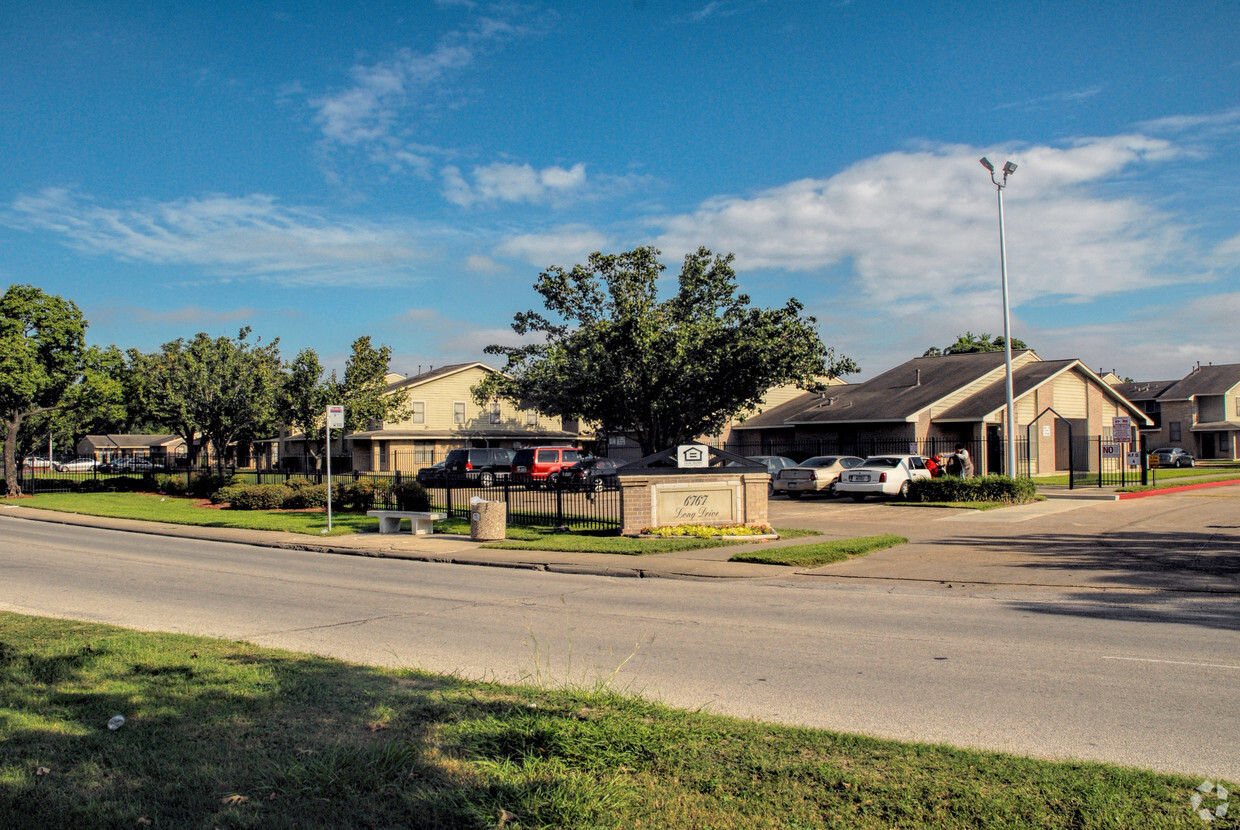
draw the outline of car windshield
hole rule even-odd
[[[864,466],[869,467],[884,467],[893,468],[899,465],[901,459],[897,457],[892,457],[880,456],[878,457],[870,457],[865,460]]]
[[[1158,449],[1153,452],[1163,454],[1170,454],[1175,452],[1177,450],[1174,448],[1161,448],[1163,449]]]
[[[827,467],[835,465],[839,458],[832,456],[825,456],[823,457],[813,457],[804,462],[801,466],[810,467]]]

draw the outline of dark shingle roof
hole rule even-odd
[[[1004,377],[1000,377],[997,381],[943,412],[935,414],[935,420],[978,420],[1006,406],[1006,385]],[[1071,358],[1070,360],[1043,361],[1026,364],[1013,370],[1014,399],[1018,399],[1061,372],[1080,362]]]
[[[1221,364],[1201,366],[1160,394],[1160,400],[1187,400],[1197,395],[1220,395],[1240,384],[1240,364]]]
[[[496,370],[479,362],[472,362],[447,365],[442,367],[401,379],[388,384],[387,391],[391,391],[401,387],[417,385],[439,377],[449,375],[461,370],[475,366],[491,371]]]
[[[937,402],[1004,366],[1004,352],[987,352],[914,358],[864,383],[828,390],[823,400],[816,400],[804,411],[788,419],[790,422],[807,424],[858,421],[905,421]]]
[[[1158,399],[1167,389],[1176,384],[1178,380],[1164,380],[1162,381],[1147,381],[1129,382],[1112,385],[1113,389],[1129,401],[1136,402]]]

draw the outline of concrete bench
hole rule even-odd
[[[381,534],[396,533],[400,531],[401,520],[407,518],[411,520],[412,535],[429,535],[433,533],[433,521],[446,519],[446,513],[394,510],[369,510],[366,515],[379,518]]]

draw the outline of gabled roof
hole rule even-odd
[[[874,422],[897,422],[914,420],[918,414],[997,371],[1001,374],[1005,363],[1004,352],[983,352],[914,358],[864,383],[831,389],[804,411],[788,419],[789,423],[806,424],[865,421]],[[1029,350],[1020,350],[1012,355],[1028,355],[1034,361],[1041,360]]]
[[[1189,400],[1198,395],[1222,395],[1240,384],[1240,364],[1203,365],[1196,368],[1188,375],[1163,392],[1159,400]]]
[[[155,435],[143,434],[107,434],[103,435],[86,435],[84,439],[93,446],[103,449],[107,448],[120,449],[149,449],[175,443],[183,440],[179,435],[171,434],[159,434]]]
[[[1070,371],[1076,371],[1095,381],[1101,392],[1129,411],[1139,424],[1146,425],[1152,423],[1145,414],[1137,408],[1119,392],[1077,359],[1027,363],[1013,370],[1013,399],[1017,400],[1058,376]],[[971,421],[986,420],[998,413],[1006,407],[1006,384],[1003,378],[990,385],[945,411],[934,415],[934,421]]]
[[[1143,381],[1114,384],[1113,389],[1129,401],[1138,402],[1158,399],[1166,390],[1176,384],[1178,380],[1165,380],[1161,381]]]
[[[821,394],[807,393],[744,421],[733,429],[766,429],[821,424],[909,422],[928,410],[935,421],[977,421],[989,419],[1006,406],[1005,357],[1002,351],[915,358],[862,384],[835,387]],[[1013,390],[1017,400],[1065,372],[1078,372],[1094,383],[1102,393],[1132,414],[1136,423],[1149,424],[1147,416],[1078,359],[1044,361],[1029,349],[1013,353]]]
[[[399,388],[409,388],[421,385],[445,377],[474,368],[479,368],[492,373],[498,372],[494,368],[480,362],[473,362],[448,365],[409,377],[399,379],[388,384],[387,391],[391,392]]]

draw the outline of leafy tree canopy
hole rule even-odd
[[[277,339],[264,346],[247,340],[252,330],[245,326],[235,338],[213,337],[200,332],[188,344],[181,339],[167,343],[153,356],[151,398],[156,418],[178,433],[186,442],[191,461],[196,461],[200,447],[195,442],[198,432],[214,447],[217,462],[222,464],[233,442],[250,440],[275,429],[276,399],[281,367]]]
[[[317,463],[326,445],[325,411],[328,404],[342,404],[345,408],[346,433],[374,428],[381,421],[399,421],[408,416],[408,394],[406,390],[388,393],[386,380],[391,352],[388,346],[373,347],[369,335],[354,340],[350,358],[346,365],[343,382],[338,381],[335,372],[326,375],[316,352],[309,348],[302,350],[285,369],[279,401],[279,416],[293,433],[303,433],[307,450]]]
[[[26,418],[59,409],[66,404],[69,393],[82,379],[86,348],[85,337],[86,321],[74,303],[30,285],[11,285],[0,299],[0,421],[4,426],[4,474],[7,496],[20,495],[16,473],[20,455],[19,431]]]
[[[963,334],[958,335],[956,342],[943,349],[936,347],[931,347],[923,353],[923,357],[951,354],[1004,351],[1005,341],[1001,335],[992,339],[992,335],[988,333],[976,334],[970,331]],[[1012,349],[1021,350],[1030,348],[1022,341],[1013,337],[1012,342]]]
[[[513,328],[528,344],[515,347],[490,345],[485,352],[507,356],[504,373],[490,376],[473,390],[479,404],[498,396],[549,415],[585,419],[607,434],[632,433],[647,454],[706,434],[717,434],[733,416],[754,410],[770,387],[787,384],[818,390],[822,379],[857,371],[856,364],[821,343],[814,318],[802,315],[802,304],[791,298],[782,308],[752,308],[748,295],[738,294],[732,255],[714,255],[704,248],[685,256],[675,295],[660,301],[657,282],[664,269],[653,246],[615,255],[596,253],[569,271],[554,266],[541,273],[535,285],[549,315],[533,311],[516,314]]]

